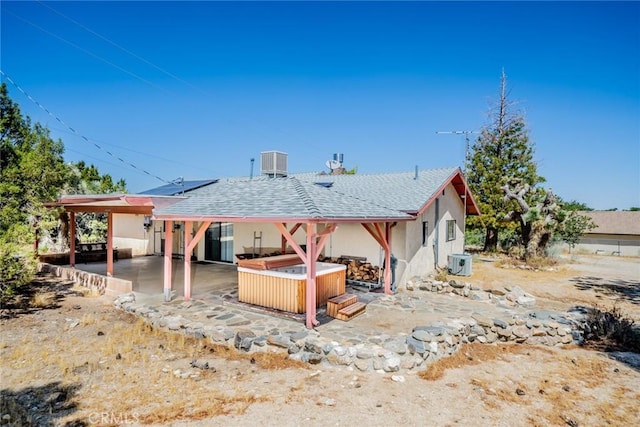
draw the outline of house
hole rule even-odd
[[[164,186],[136,195],[111,196],[111,200],[98,202],[94,195],[82,199],[60,199],[56,204],[71,212],[81,212],[85,209],[101,209],[109,213],[109,245],[136,245],[136,253],[164,253],[164,295],[168,300],[171,294],[172,258],[183,257],[185,300],[190,298],[191,260],[234,263],[239,256],[292,253],[300,258],[306,280],[305,309],[308,327],[315,325],[316,295],[316,261],[321,256],[332,258],[345,256],[365,259],[375,267],[394,266],[383,270],[381,280],[385,293],[393,293],[392,286],[404,284],[410,277],[428,274],[438,268],[447,268],[449,255],[463,253],[466,216],[480,214],[460,168],[445,168],[396,173],[341,175],[315,174],[288,174],[286,170],[286,154],[274,152],[263,153],[262,175],[256,177],[230,178],[195,182],[179,190]],[[113,260],[108,259],[107,274],[113,274]],[[265,161],[265,154],[277,157],[272,161]],[[138,218],[126,218],[120,214],[132,214]]]
[[[628,256],[640,256],[640,211],[585,211],[579,213],[592,219],[596,226],[595,228],[583,234],[580,238],[575,248],[576,251],[597,254]]]

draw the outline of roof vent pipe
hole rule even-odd
[[[254,163],[255,159],[253,158],[251,158],[250,161],[250,174],[249,179],[252,180],[254,171]]]
[[[417,180],[418,178],[419,168],[417,164],[415,167],[415,171],[414,180]]]

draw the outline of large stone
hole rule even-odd
[[[491,343],[495,342],[498,338],[498,336],[496,333],[492,332],[488,332],[485,336],[486,341],[487,343]]]
[[[181,316],[166,316],[164,320],[166,321],[166,325],[169,330],[178,330],[182,328],[184,320]]]
[[[289,347],[292,343],[288,336],[278,335],[270,335],[267,339],[267,343],[274,346],[282,348],[289,348]]]
[[[425,342],[429,342],[433,340],[434,336],[428,332],[424,330],[414,330],[414,331],[411,336],[413,339]]]
[[[450,286],[455,289],[461,289],[468,285],[465,282],[457,280],[453,280],[449,281],[449,283]]]
[[[399,371],[400,367],[400,361],[401,363],[400,357],[396,356],[393,356],[388,358],[386,357],[382,359],[382,369],[386,372],[395,372]]]
[[[357,369],[361,371],[367,371],[371,369],[372,363],[371,359],[360,359],[358,358],[354,360],[354,364]]]
[[[373,357],[373,353],[371,349],[363,347],[364,348],[361,348],[357,349],[356,356],[358,359],[364,359],[362,360],[370,359]]]
[[[516,326],[512,331],[515,336],[519,338],[527,338],[530,334],[530,330],[525,326]]]
[[[490,327],[494,325],[494,322],[489,317],[482,315],[478,313],[474,313],[470,316],[479,323],[477,324],[483,327]]]
[[[316,340],[307,340],[304,345],[304,347],[305,351],[313,353],[320,354],[322,353],[322,347],[320,343]]]
[[[234,346],[239,350],[245,351],[249,351],[253,342],[253,340],[256,336],[254,332],[250,330],[237,330],[234,340]]]
[[[303,352],[301,355],[301,361],[311,364],[318,364],[322,361],[323,357],[322,355],[317,353]]]
[[[519,305],[520,305],[524,307],[534,307],[536,303],[536,299],[533,296],[529,295],[524,295],[519,297],[518,297],[515,302]]]
[[[408,336],[407,335],[406,342],[407,346],[410,353],[412,354],[417,353],[423,355],[426,350],[425,345],[423,340],[415,339],[414,337]]]
[[[503,329],[504,328],[498,328],[497,331],[498,336],[500,337],[507,338],[507,339],[512,336],[512,332],[511,328],[507,328]]]
[[[400,339],[392,339],[384,343],[383,347],[387,350],[391,351],[398,354],[402,355],[406,353],[406,346],[405,342]]]
[[[507,322],[501,319],[493,319],[493,324],[499,328],[505,329],[509,326]]]

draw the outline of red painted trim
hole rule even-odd
[[[265,223],[311,223],[315,224],[332,223],[362,223],[363,221],[372,222],[391,222],[414,221],[415,217],[399,218],[395,217],[373,218],[363,217],[355,218],[322,218],[286,217],[237,217],[206,215],[201,215],[187,216],[180,214],[175,215],[171,214],[165,214],[163,215],[154,215],[152,219],[157,220],[190,221],[202,221],[209,220],[213,222],[235,222],[240,223],[244,222]]]
[[[465,187],[462,193],[458,187],[456,191],[461,198],[464,193],[466,195],[464,202],[467,215],[478,215],[480,211],[471,193],[460,169],[456,169],[458,170],[452,174],[433,194],[427,202],[413,215],[417,216],[423,214],[431,205],[435,200],[450,183],[455,186],[457,184],[461,184]]]

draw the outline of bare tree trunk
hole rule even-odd
[[[498,232],[496,228],[491,227],[487,227],[485,236],[484,251],[487,252],[496,252],[498,243]]]

